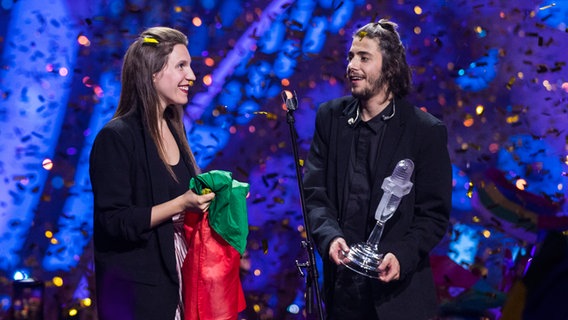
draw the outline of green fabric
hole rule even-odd
[[[215,193],[215,197],[212,202],[209,209],[209,223],[212,229],[216,232],[242,255],[245,251],[248,233],[248,221],[246,200],[246,196],[249,191],[249,184],[233,180],[231,172],[217,170],[213,170],[202,174],[196,177],[191,179],[189,187],[197,194],[201,194],[204,188],[209,188]]]

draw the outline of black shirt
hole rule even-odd
[[[378,115],[368,121],[358,121],[354,123],[353,128],[354,132],[345,191],[345,196],[347,197],[346,206],[342,221],[344,234],[351,235],[357,235],[355,239],[345,239],[350,246],[359,242],[365,242],[374,226],[374,213],[377,208],[370,208],[371,201],[370,194],[375,181],[371,181],[375,175],[375,169],[383,138],[384,133],[388,120],[384,120],[383,114],[392,114],[392,102]]]
[[[168,183],[168,188],[169,194],[172,199],[186,192],[189,188],[190,175],[190,171],[187,167],[180,154],[180,161],[175,165],[171,166],[171,167],[177,178],[177,182],[171,177]]]

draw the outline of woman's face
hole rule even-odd
[[[190,85],[190,81],[196,80],[195,74],[191,68],[191,59],[187,47],[181,44],[176,44],[168,58],[167,62],[163,69],[153,76],[154,84],[158,94],[160,102],[160,107],[164,110],[169,105],[183,105],[188,103],[188,94]]]

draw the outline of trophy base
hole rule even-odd
[[[352,247],[346,257],[350,261],[341,263],[351,270],[365,276],[377,279],[379,278],[378,266],[381,264],[384,255],[379,253],[370,245],[366,243],[358,243]]]

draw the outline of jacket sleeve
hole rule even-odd
[[[330,172],[329,163],[329,145],[331,113],[324,103],[318,110],[316,118],[315,132],[311,144],[310,149],[305,166],[305,172],[303,180],[308,222],[310,224],[311,234],[320,253],[323,259],[329,259],[329,246],[331,241],[338,237],[344,237],[337,220],[338,215],[336,207],[330,199],[328,179]]]
[[[390,243],[384,248],[386,252],[392,252],[399,261],[401,269],[401,279],[415,271],[424,260],[428,258],[429,253],[440,241],[444,236],[448,226],[451,209],[452,181],[452,169],[447,146],[447,128],[440,122],[427,125],[424,129],[416,132],[415,143],[418,147],[416,154],[414,206],[408,210],[411,214],[409,228],[404,232],[404,236],[398,241]]]
[[[95,238],[99,237],[99,241],[135,242],[148,239],[149,235],[151,207],[143,207],[137,206],[136,194],[139,188],[149,188],[149,186],[137,185],[136,181],[141,181],[143,177],[133,177],[135,170],[135,161],[141,161],[136,156],[136,140],[130,130],[115,123],[111,126],[107,126],[98,133],[92,148],[90,156],[90,175],[94,198],[94,216]]]

